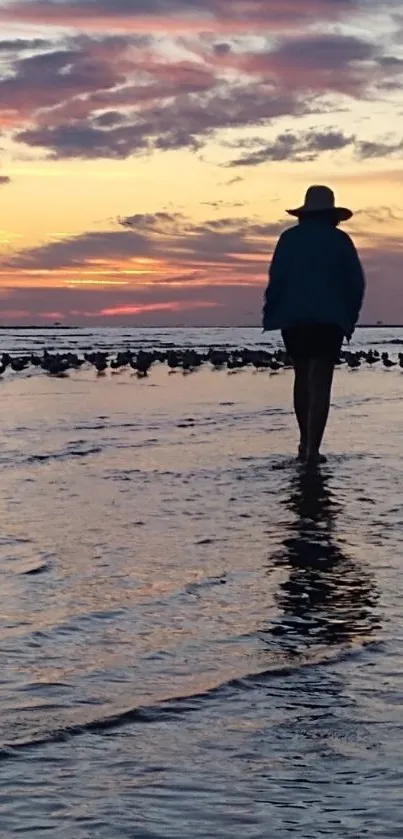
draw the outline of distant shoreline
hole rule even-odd
[[[55,330],[62,331],[70,331],[80,329],[89,329],[93,330],[102,329],[136,329],[143,330],[147,329],[151,330],[172,329],[187,329],[191,330],[200,329],[261,329],[260,325],[208,326],[176,325],[142,326],[134,324],[109,324],[89,326],[90,325],[41,325],[37,324],[21,325],[0,325],[0,331],[21,331],[25,330],[30,331],[38,330],[45,331]],[[356,329],[370,328],[373,329],[403,329],[403,324],[380,324],[359,324]]]

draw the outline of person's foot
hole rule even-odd
[[[311,466],[315,466],[326,463],[327,459],[325,455],[320,454],[319,451],[311,454],[307,452],[305,460],[306,464]]]
[[[297,459],[298,461],[303,462],[306,460],[307,454],[306,446],[304,443],[300,443],[298,448]]]

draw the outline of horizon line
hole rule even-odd
[[[36,329],[47,330],[67,330],[91,328],[96,329],[114,328],[137,329],[240,329],[261,329],[261,326],[248,324],[218,325],[205,324],[201,325],[181,324],[172,325],[172,324],[149,325],[129,324],[95,324],[92,326],[89,324],[65,324],[61,323],[53,324],[39,324],[31,323],[29,324],[0,324],[0,331],[9,330],[32,330]],[[377,323],[365,323],[356,325],[356,329],[368,328],[375,329],[403,329],[403,323],[395,323],[397,324],[375,322]],[[274,332],[280,330],[269,330]]]

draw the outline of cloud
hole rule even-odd
[[[253,85],[237,80],[228,81],[215,66],[199,58],[174,60],[149,38],[114,36],[91,38],[81,36],[64,40],[49,50],[27,55],[21,54],[14,56],[0,82],[0,122],[7,126],[14,123],[16,130],[12,139],[35,148],[43,148],[56,158],[82,158],[111,157],[123,159],[134,154],[144,154],[154,150],[167,150],[184,148],[197,149],[220,129],[263,123],[288,114],[303,114],[307,108],[288,91],[284,92],[255,81]]]
[[[403,209],[389,206],[374,206],[372,207],[367,207],[360,209],[362,210],[355,211],[354,218],[355,220],[361,216],[369,220],[378,224],[389,224],[396,221],[403,221]]]
[[[87,317],[123,317],[141,315],[148,313],[164,312],[168,311],[169,313],[201,309],[205,309],[216,308],[219,304],[212,301],[206,301],[192,300],[191,302],[183,301],[175,301],[164,303],[160,303],[156,302],[148,304],[130,304],[107,307],[95,312],[87,313]]]
[[[101,324],[114,322],[149,326],[186,324],[190,319],[196,326],[214,322],[220,325],[229,325],[240,321],[238,312],[243,312],[241,322],[256,323],[260,316],[262,289],[258,284],[249,286],[235,285],[231,287],[204,285],[178,287],[168,284],[163,289],[144,286],[112,293],[107,290],[73,290],[66,288],[43,289],[39,285],[29,289],[12,288],[2,300],[1,322],[46,322],[50,320],[64,320],[68,323]]]
[[[219,132],[227,129],[266,125],[280,117],[299,116],[320,110],[316,97],[332,91],[359,98],[369,95],[371,85],[385,83],[392,75],[396,83],[402,74],[402,62],[383,59],[376,45],[352,35],[310,35],[284,38],[269,48],[255,52],[224,50],[222,43],[212,49],[200,41],[193,59],[173,60],[149,39],[118,36],[94,39],[80,38],[68,41],[64,48],[18,58],[12,66],[13,74],[0,80],[0,107],[8,120],[11,112],[26,124],[14,133],[14,140],[32,147],[46,149],[52,158],[126,158],[130,156],[187,148],[197,150]],[[291,153],[298,154],[298,141],[292,145],[291,134],[286,134],[275,147],[258,150],[256,162],[267,159],[281,160],[291,142]],[[326,137],[329,143],[344,143],[340,131]],[[309,149],[300,151],[301,159],[309,159]],[[251,158],[241,165],[255,165],[253,154]]]
[[[75,268],[84,270],[92,259],[100,259],[111,265],[115,261],[148,255],[152,249],[147,237],[144,233],[134,232],[131,239],[122,231],[99,231],[85,233],[68,238],[54,241],[47,244],[22,251],[4,264],[14,268],[28,269],[55,270],[63,268]]]
[[[324,152],[341,150],[345,148],[352,147],[357,158],[363,160],[400,156],[403,150],[403,141],[394,142],[378,141],[358,141],[355,135],[345,135],[342,131],[335,130],[319,130],[295,133],[290,130],[281,134],[270,144],[257,139],[238,141],[234,146],[250,150],[224,165],[229,168],[242,167],[253,167],[270,161],[311,162]]]
[[[21,309],[20,300],[24,300],[28,312],[63,311],[69,321],[98,322],[115,319],[122,322],[131,318],[142,324],[178,323],[179,315],[182,323],[239,323],[239,312],[243,313],[242,318],[253,318],[260,311],[262,290],[265,282],[271,247],[288,222],[267,223],[245,217],[212,219],[197,223],[182,215],[161,212],[153,214],[137,214],[120,220],[120,229],[109,231],[92,231],[25,250],[1,263],[0,282],[7,285],[12,309]],[[41,294],[31,291],[42,283],[46,286]],[[173,305],[162,307],[163,302]]]
[[[26,319],[44,321],[56,312],[68,322],[92,323],[115,322],[149,325],[186,323],[228,325],[240,323],[259,325],[263,290],[265,286],[268,266],[275,241],[284,228],[290,225],[289,220],[267,223],[255,218],[210,218],[198,223],[181,214],[162,211],[154,213],[137,213],[120,219],[116,230],[92,231],[24,250],[2,262],[0,277],[3,285],[2,318],[17,321],[22,319],[21,311],[26,311]],[[368,298],[364,316],[373,321],[378,310],[383,320],[387,320],[386,309],[399,321],[403,316],[398,307],[402,247],[399,239],[373,232],[373,227],[360,250],[368,276]],[[373,224],[392,225],[401,218],[401,210],[386,206],[365,208],[353,218],[365,218]]]
[[[52,47],[52,42],[42,38],[15,38],[13,39],[6,39],[0,40],[0,54],[9,53],[13,55],[14,54],[26,51],[31,51],[50,48]]]
[[[71,46],[34,54],[19,56],[12,63],[9,74],[4,74],[0,81],[0,112],[15,112],[17,121],[35,113],[40,109],[57,107],[61,101],[67,101],[72,97],[87,95],[94,91],[107,90],[125,82],[125,76],[118,60],[122,47],[118,40],[108,39],[103,43],[93,42],[82,47]]]
[[[274,142],[267,144],[261,142],[260,147],[244,154],[225,165],[229,167],[248,166],[255,166],[270,161],[282,161],[305,162],[315,160],[322,152],[340,150],[352,144],[354,137],[343,135],[343,132],[335,130],[329,131],[310,131],[297,134],[289,130],[279,135]]]
[[[359,141],[356,146],[356,154],[359,159],[371,159],[400,156],[403,150],[403,141],[401,141],[394,143],[371,141]]]
[[[284,37],[274,45],[269,45],[262,49],[252,52],[229,50],[216,56],[216,62],[220,67],[227,66],[260,79],[280,85],[283,90],[302,91],[320,94],[331,92],[355,98],[369,96],[376,86],[401,85],[403,77],[402,60],[384,53],[382,45],[368,39],[340,33],[305,33]]]
[[[229,209],[239,208],[244,207],[247,202],[243,201],[239,202],[231,202],[225,201],[220,199],[215,201],[207,201],[201,202],[201,206],[208,206],[216,210]]]
[[[259,30],[262,26],[277,31],[293,28],[297,24],[307,25],[321,21],[334,21],[360,9],[361,3],[357,0],[303,0],[250,0],[245,4],[235,0],[63,0],[19,0],[2,4],[0,19],[45,25],[70,26],[99,30],[109,27],[134,31],[154,30],[158,29],[173,32],[214,30],[219,31],[248,31]]]
[[[260,264],[247,284],[233,275],[224,281],[219,275],[214,283],[200,281],[198,270],[184,283],[177,283],[178,276],[167,274],[162,284],[142,283],[128,289],[50,287],[45,289],[38,283],[32,287],[9,288],[3,291],[1,322],[45,322],[64,319],[68,323],[96,324],[117,323],[148,326],[188,324],[199,325],[260,325],[262,298],[267,275]],[[372,323],[381,318],[385,323],[397,323],[403,319],[403,307],[398,306],[401,299],[401,275],[402,245],[396,240],[388,240],[383,237],[372,248],[361,248],[360,252],[367,274],[368,284],[362,320]]]
[[[121,230],[88,232],[32,248],[23,250],[3,263],[6,269],[56,271],[73,268],[82,273],[91,268],[95,260],[98,271],[103,261],[105,270],[118,272],[123,267],[136,267],[135,260],[154,260],[167,267],[166,273],[170,273],[173,265],[180,266],[187,271],[196,268],[208,274],[212,264],[223,269],[233,266],[234,274],[256,272],[256,258],[266,259],[269,239],[277,236],[284,228],[284,222],[264,223],[260,221],[243,217],[212,219],[197,223],[178,213],[157,212],[153,214],[137,214],[117,220]]]
[[[161,104],[152,105],[127,118],[123,124],[110,127],[101,127],[91,119],[70,121],[52,127],[50,116],[47,124],[17,132],[14,137],[16,141],[35,147],[48,149],[54,158],[83,158],[110,157],[124,159],[131,155],[158,150],[171,150],[185,148],[196,150],[215,132],[221,129],[235,128],[266,123],[280,116],[304,114],[307,108],[290,94],[275,94],[262,85],[228,87],[210,94],[196,96],[184,94]]]
[[[105,158],[124,159],[131,156],[182,149],[198,150],[221,131],[269,124],[280,117],[295,117],[320,112],[324,105],[318,97],[333,93],[358,98],[369,97],[376,86],[399,85],[403,78],[403,62],[389,53],[384,54],[379,45],[357,36],[341,34],[306,33],[282,36],[251,52],[249,39],[240,39],[232,44],[202,36],[185,39],[161,40],[150,34],[100,35],[96,37],[77,35],[60,39],[47,49],[27,55],[23,48],[8,58],[8,69],[0,81],[0,124],[15,126],[13,140],[31,147],[46,150],[52,159]],[[210,14],[222,20],[231,20],[227,7],[211,0]],[[255,0],[251,14],[268,15],[268,5]],[[150,18],[168,8],[168,4],[155,3]],[[232,14],[238,19],[242,5],[233,3]],[[276,20],[280,8],[271,2],[271,13]],[[332,0],[321,0],[319,5],[329,8]],[[195,13],[202,7],[195,2],[189,8]],[[274,155],[281,154],[281,148],[271,150]]]

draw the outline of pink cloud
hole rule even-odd
[[[193,300],[189,301],[175,301],[164,303],[156,303],[133,305],[123,305],[114,307],[104,308],[97,312],[86,313],[88,317],[113,317],[135,316],[150,312],[151,313],[163,311],[173,312],[182,311],[193,311],[196,309],[204,309],[215,308],[220,305],[215,302]]]
[[[312,92],[316,93],[335,92],[357,98],[370,91],[372,85],[378,83],[382,84],[403,79],[403,63],[399,60],[386,60],[381,47],[372,41],[357,36],[331,33],[325,34],[298,32],[300,33],[285,37],[274,46],[254,52],[244,52],[240,50],[224,49],[224,44],[218,46],[213,52],[213,60],[218,68],[229,67],[255,77],[260,81],[270,82],[280,86],[284,90]]]
[[[216,31],[243,32],[260,31],[262,27],[276,31],[290,30],[299,25],[307,25],[321,21],[336,20],[361,7],[359,0],[303,0],[246,0],[158,0],[133,0],[129,3],[125,0],[68,0],[62,3],[50,0],[17,0],[17,2],[5,4],[0,11],[0,19],[46,25],[67,26],[95,31],[114,30],[133,32],[162,31],[166,33],[192,32],[212,30]]]
[[[0,321],[17,323],[22,321],[39,323],[59,320],[67,324],[135,323],[139,325],[155,325],[163,323],[206,323],[210,322],[227,323],[238,319],[237,311],[252,313],[252,304],[248,298],[255,298],[255,309],[259,310],[261,291],[258,286],[249,293],[245,288],[234,285],[229,295],[228,288],[203,286],[183,288],[165,288],[158,291],[148,286],[112,293],[107,290],[72,290],[64,288],[45,289],[38,286],[30,289],[18,288],[10,289],[2,302]]]
[[[403,84],[403,61],[383,53],[382,47],[357,36],[338,34],[312,34],[300,33],[254,52],[231,47],[231,43],[211,43],[211,39],[197,39],[188,44],[189,58],[176,60],[152,38],[112,36],[93,38],[79,36],[66,40],[53,49],[10,58],[10,73],[0,80],[0,125],[19,127],[12,136],[17,142],[47,151],[54,158],[122,158],[151,152],[186,148],[197,150],[222,130],[267,125],[280,117],[294,117],[320,110],[318,97],[330,92],[362,99],[373,95],[375,88]]]

